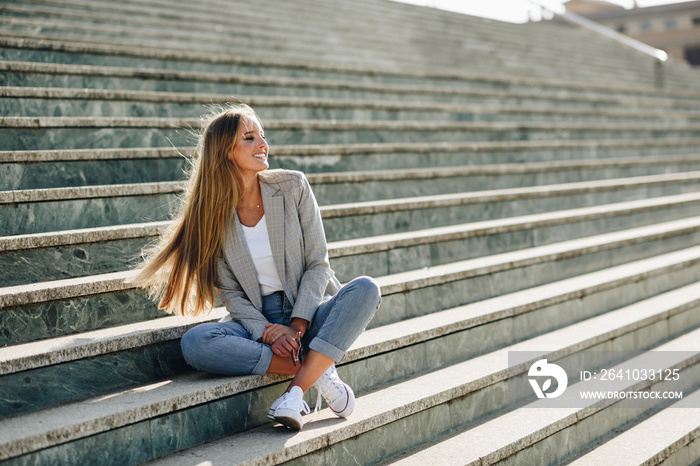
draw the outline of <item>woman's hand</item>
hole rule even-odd
[[[291,327],[280,324],[267,323],[261,339],[262,342],[271,346],[276,340],[285,335],[289,335],[293,338],[297,338],[297,331]]]
[[[299,331],[291,327],[280,324],[267,324],[262,337],[262,342],[271,346],[274,354],[283,357],[289,357],[292,351],[296,351],[300,348],[297,339],[299,335]]]
[[[271,346],[273,353],[281,357],[288,357],[292,356],[293,352],[297,352],[300,346],[298,342],[295,338],[285,334],[277,339]]]

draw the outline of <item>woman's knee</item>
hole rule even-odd
[[[373,311],[377,310],[381,302],[381,290],[379,284],[374,278],[367,276],[360,276],[351,281],[352,286],[354,291],[365,299],[369,307],[373,307]]]
[[[198,354],[200,354],[205,343],[209,332],[203,325],[198,325],[188,330],[181,338],[180,343],[181,352],[184,358],[187,363],[196,368],[197,366]]]

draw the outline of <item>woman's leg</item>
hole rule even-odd
[[[309,349],[323,354],[336,362],[342,361],[347,350],[364,330],[375,314],[381,302],[381,294],[379,286],[375,280],[370,277],[358,277],[348,283],[332,298],[320,306],[315,314],[304,339],[308,342]]]
[[[340,362],[345,356],[346,351],[368,324],[378,308],[381,300],[379,287],[375,280],[368,277],[360,277],[345,285],[337,295],[319,307],[304,337],[304,343],[308,342],[309,350],[285,393],[273,403],[268,413],[268,417],[293,429],[300,429],[304,426],[301,414],[309,411],[308,405],[303,401],[303,393],[316,383],[319,391],[332,411],[340,417],[347,417],[354,409],[354,394],[351,388],[339,379],[335,369],[331,367],[334,362]]]
[[[291,375],[295,374],[299,369],[299,364],[294,365],[290,358],[283,358],[273,354],[271,348],[267,345],[252,341],[249,334],[242,325],[233,321],[201,324],[191,329],[183,335],[181,342],[182,351],[186,361],[196,369],[209,371],[227,375],[237,375],[269,373]],[[263,297],[263,313],[269,322],[288,324],[288,317],[285,322],[285,310],[288,305],[283,293],[275,293]],[[291,305],[286,312],[291,315]]]
[[[297,373],[300,369],[301,365],[293,363],[290,357],[283,357],[273,354],[271,362],[267,371],[267,373],[289,375],[293,375]]]
[[[226,322],[206,323],[195,326],[186,332],[181,339],[181,349],[186,362],[196,369],[227,375],[265,374],[272,363],[273,353],[269,346],[251,340],[249,334],[241,324],[233,321]]]
[[[295,373],[295,376],[287,388],[287,393],[294,386],[299,386],[305,393],[335,361],[332,359],[318,352],[311,350],[306,355],[302,364]]]
[[[309,350],[304,359],[303,363],[288,387],[287,392],[294,386],[299,386],[304,391],[308,390],[329,367],[335,362],[340,362],[345,356],[346,351],[364,330],[376,312],[381,301],[380,289],[376,281],[369,277],[358,277],[345,285],[335,296],[320,306],[314,316],[313,322],[309,326],[303,341],[308,342]]]

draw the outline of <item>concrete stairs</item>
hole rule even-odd
[[[214,1],[199,5],[177,0],[129,1],[34,0],[0,2],[0,357],[0,464],[240,464],[418,464],[560,464],[692,464],[698,461],[700,358],[700,101],[697,74],[677,63],[667,66],[667,90],[653,90],[650,61],[582,31],[558,25],[512,25],[380,0],[347,2]],[[309,416],[304,430],[296,434],[270,424],[264,414],[288,380],[281,376],[220,377],[192,371],[181,358],[178,338],[196,323],[221,318],[223,307],[199,319],[165,316],[141,291],[123,282],[139,262],[140,250],[166,229],[192,150],[193,136],[208,108],[238,100],[251,104],[264,119],[273,167],[304,170],[320,204],[332,265],[342,282],[364,273],[376,277],[383,290],[382,307],[337,370],[358,395],[356,412],[342,421],[325,409]],[[663,350],[667,356],[657,369],[679,374],[679,380],[618,380],[615,390],[683,391],[683,400],[591,400],[553,408],[517,387],[535,361],[545,358],[567,368],[571,390],[581,386],[580,370],[623,369]],[[513,364],[512,354],[528,355]]]
[[[653,82],[653,68],[645,58],[620,49],[611,50],[607,41],[576,29],[552,25],[540,25],[537,29],[483,20],[407,5],[389,5],[373,0],[359,2],[353,7],[318,1],[284,6],[254,2],[243,2],[228,15],[219,14],[232,6],[225,1],[201,5],[182,2],[122,2],[118,7],[108,2],[60,1],[37,0],[29,2],[3,1],[4,20],[0,32],[11,37],[37,37],[84,42],[96,40],[122,45],[183,50],[193,47],[214,53],[233,50],[242,56],[258,56],[257,50],[264,50],[267,57],[281,60],[308,62],[310,56],[319,62],[358,66],[371,65],[386,68],[423,68],[425,64],[454,72],[474,70],[474,62],[485,73],[508,74],[552,78],[553,69],[565,81],[618,83],[622,80],[643,87]],[[673,66],[669,78],[697,88],[686,66]],[[402,24],[412,24],[420,20],[421,28],[403,28]],[[249,28],[244,35],[236,34],[242,28]],[[262,22],[262,27],[247,27]]]

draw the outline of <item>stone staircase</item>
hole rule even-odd
[[[294,462],[301,464],[697,464],[700,459],[700,175],[700,82],[698,73],[677,62],[666,65],[666,89],[654,89],[651,61],[579,29],[551,24],[512,25],[382,0],[333,1],[215,0],[203,4],[173,0],[86,1],[82,0],[0,1],[0,464],[271,464]],[[303,431],[296,433],[271,425],[264,415],[288,380],[281,376],[222,377],[192,371],[181,358],[178,338],[196,323],[221,318],[223,307],[200,319],[166,316],[139,290],[123,282],[137,264],[141,249],[166,229],[203,113],[237,100],[253,105],[265,122],[273,166],[305,171],[321,207],[332,265],[342,282],[364,273],[376,277],[383,290],[383,306],[337,370],[358,394],[356,412],[344,421],[324,410],[310,415]],[[630,367],[648,350],[667,351],[661,370],[677,371],[680,380],[620,381],[617,390],[683,390],[683,399],[631,404],[619,399],[547,409],[531,392],[514,396],[514,382],[523,381],[534,361],[545,358],[567,368],[571,386],[580,386],[579,371]],[[514,364],[510,357],[527,352],[532,357]],[[582,355],[599,354],[592,363]]]

